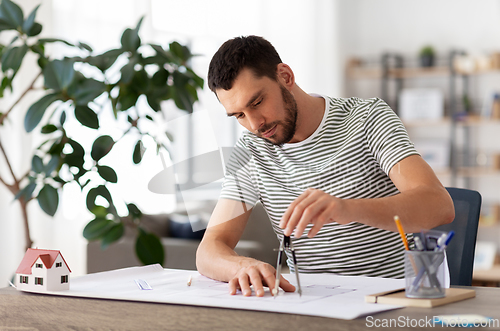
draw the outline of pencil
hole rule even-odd
[[[190,275],[187,282],[187,286],[191,286],[192,280],[192,276]]]
[[[394,216],[394,220],[395,222],[400,235],[406,250],[409,250],[409,247],[407,239],[400,222],[399,216],[395,215],[397,216]]]

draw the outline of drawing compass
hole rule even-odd
[[[275,298],[279,293],[279,286],[280,282],[282,265],[285,261],[283,257],[284,251],[286,250],[292,254],[293,261],[296,278],[298,290],[297,291],[301,297],[302,292],[299,277],[297,262],[295,252],[292,241],[290,236],[283,236],[278,253],[276,272],[276,277],[275,286],[271,293]]]

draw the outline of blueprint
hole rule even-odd
[[[297,314],[344,319],[351,319],[403,307],[390,305],[365,303],[365,295],[398,289],[404,287],[404,280],[366,277],[342,276],[327,274],[301,274],[302,296],[297,293],[286,293],[281,290],[275,299],[267,289],[263,298],[254,296],[246,297],[239,292],[235,295],[230,295],[227,283],[215,281],[201,275],[196,271],[164,269],[159,265],[141,266],[80,276],[70,280],[70,289],[66,291],[48,292],[43,293],[55,295],[149,302],[181,304],[187,305],[216,307]],[[284,277],[294,284],[295,276],[285,274]]]

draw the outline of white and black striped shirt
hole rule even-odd
[[[400,193],[388,176],[390,170],[396,163],[409,156],[417,153],[401,121],[385,102],[377,98],[365,100],[357,98],[325,98],[326,104],[325,112],[321,123],[314,133],[304,141],[276,146],[249,132],[244,133],[239,140],[227,166],[221,197],[245,202],[253,206],[259,200],[266,210],[278,239],[282,238],[283,230],[278,227],[279,221],[289,205],[308,188],[316,188],[342,199],[373,199],[395,195]],[[298,239],[292,238],[296,253],[299,272],[308,273],[336,273],[344,275],[358,275],[397,278],[404,278],[404,247],[398,234],[355,222],[343,225],[334,222],[324,225],[314,238],[302,237]],[[287,262],[293,272],[293,263],[289,255]],[[305,233],[313,226],[309,224]]]

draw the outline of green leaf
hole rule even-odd
[[[108,210],[106,207],[98,205],[96,205],[92,210],[91,212],[97,217],[105,218],[108,214]]]
[[[83,125],[90,128],[94,129],[98,129],[99,127],[99,122],[97,114],[91,109],[87,106],[78,106],[78,104],[75,108],[75,116],[78,121]]]
[[[86,50],[89,52],[93,52],[93,49],[88,44],[81,42],[79,42],[78,45],[79,48]]]
[[[191,58],[192,56],[190,51],[187,47],[180,44],[178,42],[174,41],[175,42],[170,43],[169,48],[171,53],[175,55],[178,58],[182,60],[182,62],[185,62]]]
[[[43,97],[33,104],[31,105],[26,114],[24,122],[24,127],[27,132],[31,132],[40,122],[47,108],[54,102],[61,99],[60,98],[59,94],[53,93],[55,94],[49,94]]]
[[[142,160],[144,153],[145,150],[143,145],[142,140],[138,140],[134,148],[133,155],[133,163],[135,164],[139,164]]]
[[[34,25],[35,21],[36,13],[40,5],[39,5],[34,8],[34,9],[23,23],[22,27],[22,31],[26,33],[31,30]]]
[[[66,120],[66,112],[64,111],[62,111],[60,118],[60,124],[63,125],[64,125],[64,124]]]
[[[120,83],[127,84],[129,84],[131,81],[133,77],[135,72],[134,69],[136,62],[132,60],[130,60],[130,62],[125,65],[121,68],[121,76]]]
[[[121,42],[122,48],[123,50],[131,52],[135,52],[137,50],[141,43],[140,37],[138,35],[137,31],[127,28],[123,33],[121,38]]]
[[[114,225],[102,236],[101,247],[101,249],[105,249],[111,244],[114,242],[118,241],[123,235],[125,231],[125,227],[124,227],[123,223],[119,223]]]
[[[107,90],[105,84],[92,78],[88,78],[79,72],[75,72],[75,76],[72,83],[68,87],[67,92],[71,99],[73,99],[76,105],[86,105],[98,97]]]
[[[100,55],[95,56],[88,59],[88,63],[93,66],[97,67],[99,70],[104,71],[108,69],[115,63],[117,58],[123,53],[123,49],[112,49]]]
[[[40,206],[42,210],[50,216],[54,216],[58,208],[59,198],[57,190],[49,184],[45,184],[39,193],[37,198]]]
[[[54,132],[58,130],[56,126],[52,124],[48,124],[44,126],[43,126],[41,130],[41,133],[44,134],[49,134]]]
[[[98,239],[101,237],[113,227],[114,222],[108,219],[104,218],[95,218],[95,219],[89,222],[85,227],[83,231],[83,237],[90,241]]]
[[[54,155],[44,168],[43,170],[47,176],[50,176],[54,170],[58,167],[60,162],[60,158],[58,155]]]
[[[73,79],[75,72],[72,61],[66,59],[64,60],[54,60],[46,65],[43,70],[43,74],[45,79],[45,86],[50,89],[54,89],[56,91],[60,91],[65,89],[69,86]]]
[[[71,139],[67,143],[72,147],[73,151],[69,154],[64,155],[64,162],[70,166],[74,166],[80,169],[83,169],[85,151],[81,145],[77,142]]]
[[[142,263],[146,265],[159,263],[159,264],[163,265],[164,261],[164,251],[161,242],[157,236],[151,233],[146,233],[143,229],[139,228],[139,233],[137,238],[135,247],[136,253],[139,259]]]
[[[16,195],[14,199],[16,200],[20,198],[21,197],[23,197],[25,201],[26,201],[30,200],[34,191],[36,187],[36,183],[34,182],[30,182],[29,184],[19,191]]]
[[[108,166],[97,166],[97,170],[100,176],[105,180],[112,183],[117,183],[117,175],[113,168],[112,168]]]
[[[91,156],[93,160],[98,161],[103,157],[109,153],[115,142],[114,141],[110,136],[106,135],[97,138],[92,145]]]
[[[139,94],[135,91],[126,86],[122,86],[120,90],[117,100],[116,108],[121,111],[124,111],[132,107],[136,104],[139,97]]]
[[[18,5],[13,2],[9,0],[2,0],[0,3],[0,19],[7,24],[13,28],[11,29],[17,29],[21,27],[23,23],[23,18],[24,16],[22,10]]]
[[[170,142],[174,142],[174,138],[172,134],[168,132],[165,132],[165,134],[169,140]]]
[[[42,173],[45,167],[42,160],[38,155],[34,155],[32,159],[32,170],[36,173]]]
[[[103,185],[98,185],[100,186],[90,189],[88,193],[87,192],[87,197],[86,202],[88,210],[92,212],[96,206],[95,203],[95,199],[99,196],[101,196],[107,200],[110,206],[114,204],[113,203],[111,195],[108,189]]]
[[[122,49],[126,51],[133,52],[133,53],[137,51],[137,50],[141,44],[141,42],[140,38],[138,34],[143,18],[141,18],[138,23],[135,29],[132,29],[128,28],[124,31],[122,35],[121,40]]]
[[[126,205],[129,212],[129,216],[133,217],[131,218],[134,219],[139,219],[141,218],[143,214],[140,210],[135,204],[131,203],[130,203]]]
[[[27,33],[27,34],[29,37],[33,37],[39,35],[41,33],[42,29],[42,25],[36,22],[35,22],[31,28]]]
[[[2,61],[2,71],[5,72],[10,69],[17,73],[25,56],[28,50],[28,46],[25,44],[21,46],[13,47],[7,50],[2,56],[1,63]]]
[[[173,93],[172,91],[174,101],[176,105],[179,109],[188,111],[190,113],[194,112],[193,111],[193,104],[195,100],[193,99],[191,95],[185,88],[181,88],[174,86],[173,87]]]

